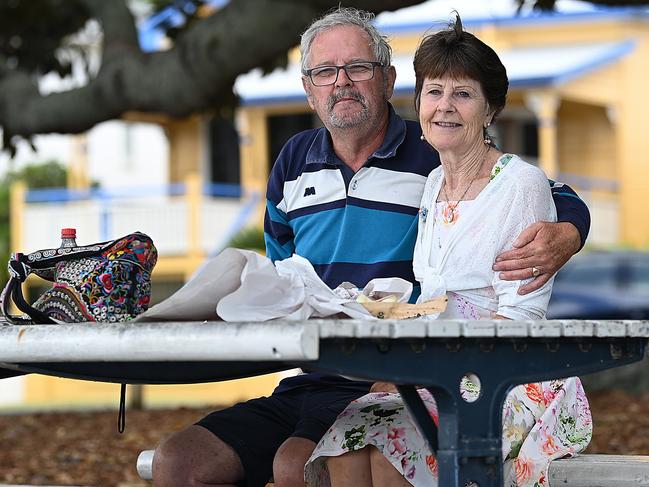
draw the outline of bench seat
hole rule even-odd
[[[550,464],[549,473],[549,483],[551,487],[636,487],[649,485],[649,456],[612,455],[598,454],[580,454],[575,457],[556,460]],[[145,450],[140,453],[137,460],[137,472],[143,480],[152,480],[152,463],[155,450]]]

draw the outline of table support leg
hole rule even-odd
[[[502,467],[501,412],[507,390],[493,389],[488,395],[489,388],[487,384],[483,384],[481,395],[476,403],[467,403],[459,396],[459,391],[451,393],[444,387],[428,387],[435,398],[439,415],[439,428],[436,427],[414,386],[399,386],[398,388],[410,413],[414,418],[418,427],[427,440],[438,461],[439,486],[452,487],[464,487],[472,482],[479,487],[502,487],[503,483]]]

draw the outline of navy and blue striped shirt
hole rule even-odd
[[[427,175],[440,164],[438,153],[420,139],[421,131],[418,123],[401,119],[390,105],[390,117],[386,136],[381,146],[356,174],[335,155],[330,137],[325,128],[304,131],[291,138],[284,146],[271,172],[267,190],[267,209],[265,219],[265,236],[267,255],[273,261],[285,259],[296,253],[309,260],[318,274],[329,287],[334,288],[346,280],[362,288],[370,279],[382,277],[402,277],[417,286],[412,269],[412,261],[420,202]],[[579,231],[583,244],[589,231],[590,219],[587,207],[568,186],[551,182],[559,220],[572,223]]]

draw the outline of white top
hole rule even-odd
[[[413,259],[415,277],[422,285],[421,301],[448,293],[449,305],[440,318],[470,318],[458,313],[457,300],[468,304],[478,311],[481,318],[496,314],[513,319],[544,319],[553,283],[552,278],[540,289],[524,296],[517,295],[518,288],[528,281],[504,281],[491,269],[496,257],[501,252],[513,248],[513,243],[520,233],[531,224],[538,221],[556,222],[556,211],[547,178],[543,172],[514,155],[504,154],[493,167],[491,181],[472,202],[457,207],[461,216],[455,223],[440,230],[439,217],[435,218],[435,205],[443,180],[443,168],[439,167],[431,172],[426,183],[420,207],[419,229]]]

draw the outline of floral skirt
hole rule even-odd
[[[550,460],[584,451],[592,436],[592,422],[588,402],[578,377],[516,386],[507,396],[503,409],[503,439],[504,478],[506,487],[548,487],[547,470]],[[330,483],[326,463],[327,458],[358,450],[370,445],[378,448],[394,467],[415,487],[437,487],[437,464],[424,439],[418,432],[398,393],[369,393],[354,401],[340,414],[335,422],[318,444],[305,468],[305,479],[308,487],[328,487]],[[435,422],[438,423],[437,405],[428,390],[420,389],[419,393]]]

